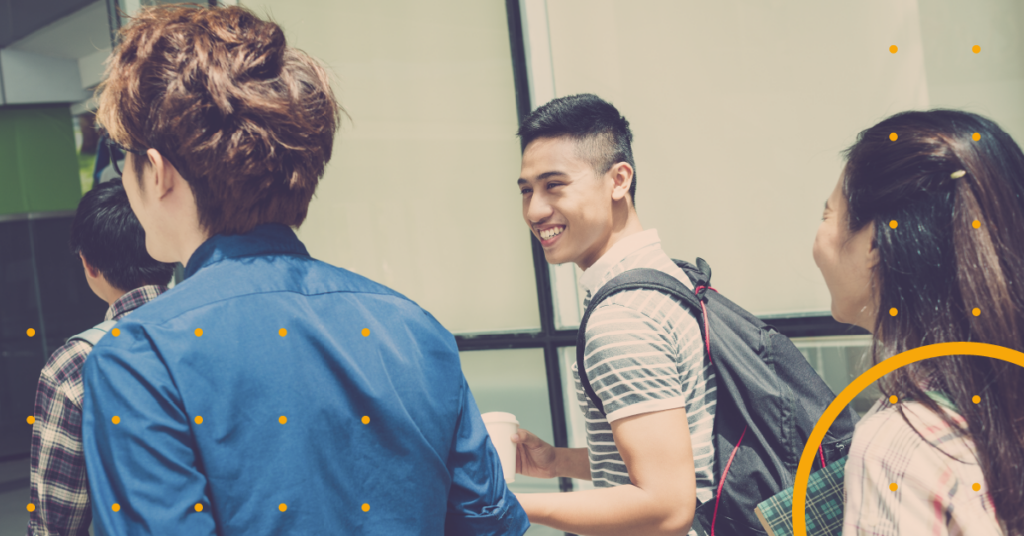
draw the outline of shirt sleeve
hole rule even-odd
[[[584,356],[585,371],[595,393],[600,398],[609,422],[635,415],[686,406],[686,392],[698,378],[688,361],[694,358],[699,366],[703,357],[698,346],[693,345],[693,356],[684,356],[682,364],[674,357],[680,352],[670,333],[656,321],[631,308],[612,303],[603,303],[593,312],[586,327],[586,346]]]
[[[82,453],[81,434],[81,410],[66,385],[57,380],[48,365],[41,373],[36,393],[31,451],[30,502],[36,506],[30,517],[27,534],[56,534],[76,536],[87,536],[91,519],[90,504],[87,486],[85,461]],[[88,351],[72,343],[57,350],[49,363],[83,359]]]
[[[187,534],[197,536],[215,534],[214,509],[205,493],[208,482],[198,466],[191,425],[176,387],[157,349],[153,348],[142,328],[129,322],[119,324],[121,335],[117,338],[107,337],[96,346],[84,367],[83,441],[93,502],[94,527],[97,535]],[[203,504],[204,510],[196,511],[196,504]]]
[[[455,438],[448,461],[448,467],[451,477],[445,524],[445,535],[454,536],[469,534],[481,536],[502,535],[521,536],[530,526],[527,515],[505,482],[499,456],[490,439],[474,399],[464,378],[462,384],[462,405],[458,420]]]

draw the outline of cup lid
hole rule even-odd
[[[509,422],[519,424],[514,414],[506,412],[489,412],[481,415],[485,423],[490,423]]]

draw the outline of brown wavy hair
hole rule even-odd
[[[1014,140],[992,121],[978,115],[954,110],[901,112],[864,131],[848,151],[843,190],[849,206],[849,230],[855,233],[874,221],[874,245],[880,251],[872,282],[879,298],[872,355],[873,363],[907,350],[937,342],[976,341],[1024,351],[1024,154]],[[1024,373],[1024,368],[1004,361],[976,356],[947,356],[917,362],[886,375],[880,382],[884,395],[896,394],[900,400],[916,400],[943,418],[954,429],[973,440],[997,514],[1013,536],[1024,535]],[[956,404],[968,427],[961,429],[924,391],[943,391]],[[894,307],[899,311],[895,317],[887,312]],[[898,224],[894,230],[888,223],[894,219]]]
[[[119,33],[120,40],[107,66],[105,80],[99,88],[98,119],[115,142],[134,150],[156,149],[180,172],[195,194],[200,225],[210,234],[244,234],[258,224],[274,222],[298,227],[305,219],[310,201],[332,153],[333,141],[342,111],[333,94],[323,66],[303,52],[288,46],[283,31],[276,23],[264,21],[243,7],[212,8],[177,4],[143,8]],[[138,176],[149,160],[144,157],[133,158]]]

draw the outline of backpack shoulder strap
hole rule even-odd
[[[72,340],[79,340],[85,342],[91,346],[95,346],[117,323],[117,320],[107,320],[97,325],[69,338],[68,343]]]
[[[696,294],[677,279],[659,270],[647,268],[635,268],[618,275],[601,287],[589,303],[581,321],[577,336],[577,367],[581,384],[587,396],[602,414],[606,416],[601,399],[596,395],[586,374],[584,362],[586,343],[586,326],[591,315],[598,305],[611,295],[622,291],[638,289],[656,290],[678,298],[698,317],[703,314],[701,304]]]

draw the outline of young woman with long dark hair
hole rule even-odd
[[[873,334],[872,356],[873,364],[909,349],[941,342],[975,341],[1024,350],[1024,154],[1012,138],[991,121],[974,114],[949,110],[899,113],[862,132],[845,154],[847,162],[836,188],[828,200],[814,246],[814,256],[832,296],[832,314],[837,320],[861,326]],[[924,360],[891,372],[879,382],[884,396],[858,425],[846,469],[845,535],[1024,534],[1024,369],[1014,364],[979,356],[957,355]]]

